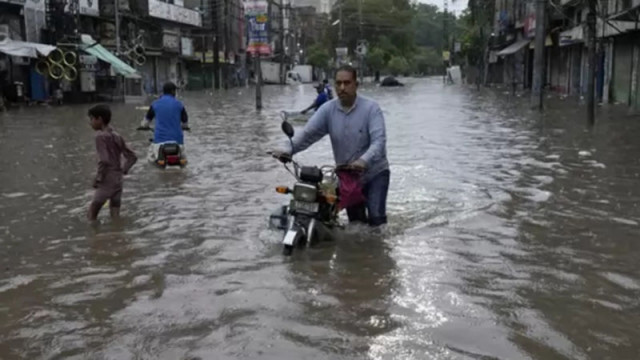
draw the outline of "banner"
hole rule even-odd
[[[248,26],[248,39],[247,52],[254,54],[270,55],[271,49],[269,45],[268,30],[268,5],[267,1],[261,0],[249,0],[244,3]]]
[[[79,13],[83,15],[98,16],[100,15],[99,4],[98,0],[80,0],[76,2],[67,1],[64,9],[66,13],[75,14],[75,10],[78,10]]]

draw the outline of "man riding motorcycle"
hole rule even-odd
[[[184,106],[180,101],[175,98],[177,87],[172,82],[168,82],[163,87],[163,94],[160,98],[153,102],[141,124],[141,128],[149,128],[150,124],[155,118],[156,122],[153,141],[149,151],[149,160],[154,162],[158,154],[159,150],[162,144],[169,143],[177,143],[180,148],[181,158],[186,160],[184,144],[183,130],[188,130],[188,116]]]

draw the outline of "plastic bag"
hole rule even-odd
[[[340,196],[339,207],[343,209],[363,204],[366,200],[363,191],[363,187],[361,179],[363,175],[359,172],[345,170],[336,171],[339,179],[339,186]]]

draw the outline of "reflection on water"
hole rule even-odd
[[[281,257],[280,234],[265,228],[271,211],[287,200],[273,190],[276,185],[292,183],[289,174],[264,153],[282,141],[278,111],[304,109],[316,94],[312,86],[266,87],[263,113],[254,112],[252,89],[235,89],[215,94],[185,93],[193,131],[186,134],[190,165],[182,171],[160,171],[141,161],[126,180],[121,221],[111,221],[105,212],[96,227],[84,221],[95,167],[93,136],[85,117],[89,105],[26,109],[0,115],[0,152],[0,182],[0,352],[2,359],[37,358],[112,359],[156,358],[177,359],[287,358],[306,359],[421,359],[430,358],[569,359],[638,358],[640,274],[637,266],[640,213],[638,121],[612,109],[601,108],[601,121],[591,130],[574,113],[576,106],[551,99],[544,118],[526,111],[526,100],[442,85],[441,80],[409,80],[405,88],[387,89],[364,86],[361,92],[380,101],[387,120],[388,150],[392,174],[389,202],[390,223],[382,233],[349,226],[335,242],[302,251],[289,259]],[[149,134],[134,131],[144,111],[125,105],[113,105],[115,127],[139,155],[145,154]],[[324,140],[297,158],[303,164],[331,164],[330,142]]]

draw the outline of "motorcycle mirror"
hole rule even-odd
[[[289,138],[293,138],[294,134],[294,130],[292,125],[288,122],[287,121],[283,121],[282,124],[282,130]]]

